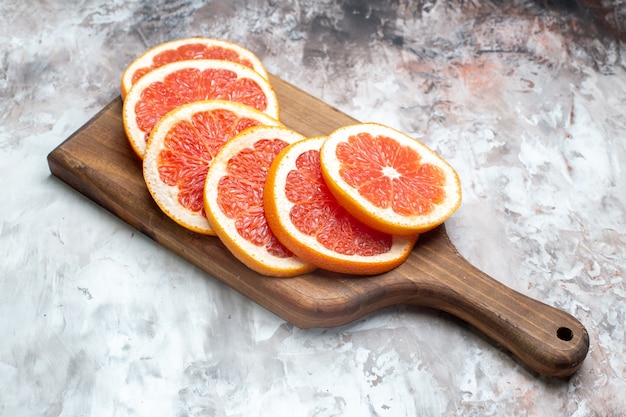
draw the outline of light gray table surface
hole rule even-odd
[[[625,7],[623,2],[378,1],[198,1],[29,1],[3,0],[0,10],[0,416],[517,416],[626,416],[626,370],[624,328],[626,313],[626,80]],[[120,76],[127,65],[146,49],[163,41],[190,36],[207,36],[238,42],[255,52],[271,72],[361,121],[377,121],[404,131],[435,149],[458,170],[463,186],[464,204],[446,224],[456,248],[474,265],[511,288],[572,314],[587,327],[592,345],[579,373],[566,380],[541,377],[473,328],[445,313],[409,305],[382,310],[338,328],[303,330],[293,326],[163,248],[51,175],[45,157],[119,94]]]

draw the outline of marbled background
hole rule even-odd
[[[463,416],[507,415],[550,416],[626,416],[626,372],[624,326],[626,315],[626,179],[622,167],[626,162],[626,4],[622,1],[411,1],[405,0],[339,1],[113,0],[1,1],[0,10],[0,416]],[[217,37],[240,43],[258,53],[270,71],[358,119],[386,123],[425,141],[453,164],[463,180],[464,204],[446,224],[456,246],[470,262],[510,287],[578,317],[590,332],[591,350],[579,372],[566,381],[540,377],[481,334],[450,315],[417,307],[399,307],[381,311],[339,328],[302,330],[285,322],[164,249],[50,175],[45,156],[119,94],[119,81],[126,64],[146,49],[163,41],[195,35]]]

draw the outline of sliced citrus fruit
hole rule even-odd
[[[272,161],[281,150],[290,144],[305,138],[301,135],[285,127],[258,126],[248,129],[227,142],[213,160],[207,174],[204,191],[204,205],[209,223],[225,246],[243,263],[253,270],[265,275],[279,277],[291,277],[314,270],[314,266],[302,261],[277,240],[267,223],[264,210],[263,193],[267,172]]]
[[[425,232],[442,223],[455,212],[461,202],[461,188],[458,174],[446,161],[424,144],[392,128],[374,123],[364,123],[340,128],[329,136],[322,147],[320,157],[323,176],[331,192],[350,213],[362,221],[379,230],[394,234],[412,234]]]
[[[261,61],[254,53],[238,44],[218,39],[199,37],[194,37],[170,41],[158,45],[145,52],[128,65],[123,74],[121,84],[121,94],[123,99],[134,83],[145,74],[168,63],[185,60],[202,59],[214,59],[231,61],[244,65],[253,69],[268,80],[268,74]]]
[[[320,164],[320,149],[325,140],[324,136],[302,140],[290,145],[278,154],[271,166],[267,176],[264,194],[264,203],[267,220],[273,232],[282,243],[300,258],[321,268],[340,273],[367,275],[379,274],[393,269],[407,258],[418,236],[395,236],[375,230],[350,215],[338,202],[329,191],[322,176]]]
[[[165,115],[154,128],[147,145],[143,165],[143,174],[148,190],[161,210],[180,225],[190,230],[204,234],[215,235],[206,218],[203,201],[204,184],[208,168],[216,154],[227,141],[242,131],[250,127],[260,125],[279,125],[278,121],[264,113],[239,103],[216,100],[194,102],[178,107]]]
[[[166,113],[184,104],[196,101],[218,99],[238,102],[264,112],[278,120],[279,114],[277,98],[269,82],[252,69],[230,61],[201,59],[174,62],[162,66],[146,74],[135,83],[124,100],[123,109],[123,121],[126,134],[132,147],[139,157],[143,158],[146,142],[153,127]]]

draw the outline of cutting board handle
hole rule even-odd
[[[567,377],[576,372],[586,357],[589,347],[589,337],[585,328],[577,319],[563,311],[537,301],[506,286],[492,278],[472,265],[459,254],[443,229],[425,238],[432,239],[427,245],[421,245],[428,250],[428,265],[414,266],[421,269],[423,274],[426,269],[431,269],[432,279],[426,280],[422,277],[415,283],[419,286],[414,304],[427,305],[450,313],[474,326],[510,351],[530,367],[541,374],[553,377]]]

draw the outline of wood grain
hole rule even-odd
[[[236,260],[215,237],[203,236],[185,230],[161,213],[146,189],[141,173],[141,162],[133,153],[125,137],[121,118],[122,100],[116,98],[84,126],[48,155],[49,168],[54,175],[157,242],[294,325],[304,328],[336,326],[347,323],[381,308],[404,304],[430,307],[448,312],[469,323],[506,348],[536,372],[547,376],[566,377],[578,371],[589,349],[588,333],[581,323],[569,314],[532,299],[505,286],[469,264],[455,249],[442,226],[421,236],[408,260],[395,270],[378,276],[356,277],[333,274],[320,270],[292,279],[268,278],[255,273]],[[324,135],[341,126],[357,121],[273,75],[271,80],[279,99],[282,123],[307,136]]]

